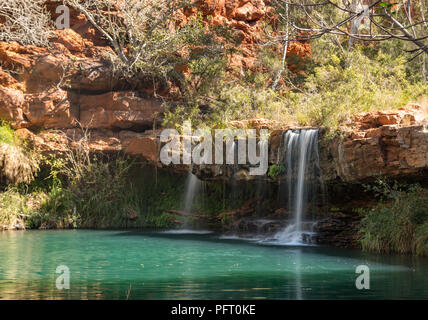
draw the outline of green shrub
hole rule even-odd
[[[14,135],[14,131],[10,126],[10,125],[5,122],[1,121],[0,122],[0,143],[8,144],[9,145],[13,145],[16,143],[16,139]]]
[[[67,171],[67,188],[71,195],[84,226],[91,227],[106,227],[110,225],[122,225],[126,210],[130,207],[129,199],[132,195],[129,190],[130,186],[127,181],[129,177],[127,175],[130,168],[131,164],[124,156],[118,155],[117,157],[104,159],[92,156],[90,162],[80,164],[80,175],[73,175],[73,171]],[[116,219],[114,223],[112,221]]]
[[[145,217],[145,221],[144,223],[145,227],[154,228],[171,228],[175,226],[176,226],[175,220],[175,216],[171,214],[167,213],[163,213],[163,214],[157,216],[153,215],[149,215]]]
[[[22,219],[25,198],[18,193],[11,190],[7,190],[0,193],[0,229],[8,229],[19,224],[25,225]]]
[[[271,165],[269,168],[268,174],[270,178],[275,179],[281,176],[285,173],[285,167],[282,165]]]
[[[44,229],[49,228],[68,228],[77,226],[77,217],[73,215],[72,206],[66,190],[59,187],[54,187],[50,192],[46,193],[41,191],[29,193],[26,193],[17,188],[10,188],[0,193],[0,229],[31,228],[29,229],[40,228]]]
[[[393,252],[406,254],[410,253],[420,255],[428,255],[428,190],[424,189],[418,185],[411,185],[405,190],[398,190],[393,187],[394,199],[389,198],[388,200],[380,202],[378,206],[369,212],[363,220],[361,245],[364,250],[389,253]]]
[[[277,120],[293,125],[325,126],[331,128],[333,133],[343,122],[348,120],[353,114],[375,110],[389,110],[399,108],[428,94],[428,87],[424,81],[414,81],[406,74],[407,62],[402,56],[394,57],[381,51],[372,57],[366,56],[359,48],[339,54],[332,53],[310,68],[307,75],[287,79],[287,88],[276,91],[269,88],[271,72],[255,71],[248,70],[238,75],[226,77],[220,66],[211,70],[216,70],[216,74],[202,80],[201,92],[189,90],[190,99],[168,106],[164,126],[180,125],[184,120],[192,120],[196,127],[203,125],[221,127],[231,120],[262,118]],[[210,84],[209,79],[214,77],[218,80]],[[278,67],[271,66],[275,71]],[[260,64],[268,63],[263,60]]]
[[[226,126],[229,121],[247,119],[262,118],[280,120],[285,122],[292,120],[287,108],[287,100],[277,92],[265,87],[266,80],[262,73],[254,73],[253,84],[251,85],[236,80],[224,79],[219,78],[216,82],[216,87],[210,87],[207,94],[196,94],[190,99],[180,104],[170,105],[167,110],[163,126],[178,127],[186,120],[190,120],[195,127],[200,127],[204,126],[220,128]]]
[[[78,217],[75,208],[70,190],[66,188],[62,187],[61,183],[54,183],[47,194],[47,196],[41,204],[40,211],[44,215],[41,215],[48,218],[47,220],[41,219],[40,224],[42,226],[50,223],[54,224],[56,228],[69,227],[77,227],[77,221]],[[56,218],[57,221],[52,222],[50,218]]]

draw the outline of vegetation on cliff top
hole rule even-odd
[[[311,39],[311,56],[297,57],[290,54],[284,55],[292,40],[306,41],[302,32],[294,29],[302,17],[301,8],[273,1],[272,5],[281,15],[278,21],[266,14],[257,41],[258,52],[252,52],[256,59],[253,65],[236,70],[230,67],[235,54],[246,56],[246,44],[242,45],[239,31],[225,24],[211,23],[213,17],[198,10],[188,0],[173,0],[151,1],[145,0],[118,2],[107,0],[82,1],[68,0],[64,3],[82,13],[113,49],[109,54],[112,70],[131,83],[143,81],[153,84],[152,92],[157,95],[160,84],[175,90],[168,90],[164,126],[180,126],[184,120],[191,120],[195,126],[224,126],[229,121],[260,117],[278,120],[291,124],[322,126],[336,128],[352,114],[365,111],[397,108],[428,94],[426,56],[422,50],[415,58],[409,41],[396,36],[381,42],[342,38],[328,32],[322,37]],[[21,1],[7,0],[0,8],[0,16],[6,23],[0,23],[0,39],[7,41],[17,40],[24,44],[48,45],[50,31],[49,18],[42,1]],[[337,18],[347,14],[336,8],[321,7],[316,9],[321,17],[338,13]],[[409,13],[401,5],[386,8],[393,11],[396,19],[406,19]],[[418,19],[425,8],[423,2],[417,1],[411,13]],[[289,70],[286,63],[297,59],[301,70]],[[423,33],[427,30],[427,23],[418,23],[414,32]],[[24,29],[27,37],[18,35]],[[10,23],[15,23],[11,30]]]

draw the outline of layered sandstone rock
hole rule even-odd
[[[32,46],[24,46],[16,42],[6,43],[0,41],[0,117],[13,123],[16,128],[26,127],[37,128],[72,128],[77,120],[85,124],[91,123],[90,128],[130,129],[135,127],[139,130],[149,128],[162,111],[157,102],[149,99],[145,101],[135,97],[142,96],[150,98],[154,95],[154,90],[150,88],[154,83],[147,83],[148,79],[136,79],[132,85],[124,79],[119,79],[112,71],[108,57],[114,53],[97,29],[86,19],[85,15],[71,9],[70,29],[56,30],[49,47],[43,48]],[[227,25],[233,32],[241,35],[241,42],[236,53],[231,56],[230,70],[253,68],[258,54],[261,28],[261,23],[270,19],[272,9],[266,0],[196,0],[192,9],[182,11],[183,24],[200,11],[203,15],[204,24]],[[177,89],[171,82],[157,89],[157,93],[173,99],[177,96]],[[289,46],[289,53],[304,56],[309,54],[309,44],[294,44]],[[46,4],[54,21],[57,17],[56,8],[61,1],[47,0]],[[121,99],[116,91],[128,90]],[[307,47],[304,51],[296,49],[299,45]],[[82,96],[76,99],[76,95]]]
[[[9,88],[6,88],[0,85],[0,119],[8,121],[15,125],[20,125],[24,122],[23,113],[23,108],[25,101],[24,95],[21,91]]]
[[[133,92],[111,92],[100,95],[81,95],[77,98],[80,109],[80,121],[83,127],[92,129],[97,128],[116,128],[123,129],[136,128],[146,130],[152,128],[156,120],[161,121],[159,117],[163,111],[162,103],[154,99],[144,99],[139,97]]]
[[[356,115],[349,124],[353,128],[345,130],[344,137],[338,137],[326,144],[322,144],[321,166],[323,170],[324,176],[327,181],[339,179],[346,182],[356,182],[379,176],[395,176],[418,175],[421,171],[428,168],[428,118],[424,110],[419,105],[411,105],[398,111],[384,112],[373,112]]]
[[[49,48],[40,48],[32,46],[23,46],[15,42],[8,43],[0,42],[0,119],[10,121],[15,128],[44,129],[60,129],[64,132],[46,131],[32,138],[46,151],[61,150],[63,145],[79,138],[78,123],[91,131],[90,146],[95,151],[124,151],[160,165],[158,159],[159,147],[159,132],[147,131],[160,125],[163,110],[161,101],[153,98],[154,93],[143,80],[136,81],[133,87],[123,79],[117,78],[112,72],[108,57],[113,51],[99,33],[82,14],[71,10],[71,29],[57,30]],[[426,111],[417,106],[410,106],[397,111],[368,113],[356,115],[342,131],[342,136],[328,141],[320,138],[320,162],[324,181],[358,182],[381,175],[398,176],[418,174],[428,166],[427,118]],[[205,24],[226,25],[240,38],[239,50],[230,58],[230,69],[242,69],[254,68],[259,48],[262,22],[276,19],[267,0],[196,0],[194,8],[182,11],[183,24],[198,12],[202,12]],[[269,129],[270,135],[269,165],[278,164],[284,133],[292,125],[264,119],[243,120],[229,123],[232,128]],[[243,165],[238,171],[216,166],[200,166],[199,171],[204,178],[225,178],[234,173],[238,179],[250,179],[247,165]],[[293,43],[288,47],[288,54],[304,57],[311,53],[308,43]],[[53,20],[58,16],[55,12],[58,1],[47,1]],[[174,87],[168,84],[161,93],[173,97]],[[325,134],[321,129],[320,136]]]
[[[383,176],[394,177],[416,177],[427,174],[428,166],[428,139],[427,118],[419,115],[418,107],[406,111],[369,113],[357,116],[361,121],[355,122],[355,126],[363,129],[356,129],[342,132],[342,136],[331,139],[325,139],[326,129],[320,129],[319,151],[321,175],[324,182],[360,183]],[[157,166],[166,167],[180,171],[187,166],[173,164],[166,166],[159,161],[160,150],[165,143],[160,143],[160,136],[161,130],[147,130],[143,132],[135,132],[128,129],[130,109],[115,114],[113,106],[105,118],[96,119],[98,124],[106,124],[106,128],[95,126],[90,130],[90,146],[93,151],[123,151],[128,154],[136,156]],[[210,165],[193,165],[193,171],[202,179],[228,179],[247,180],[257,179],[261,177],[249,175],[250,164],[234,165]],[[269,165],[281,163],[284,134],[290,128],[282,129],[271,129],[265,120],[260,119],[247,121],[270,130],[269,141]],[[37,136],[38,144],[42,146],[45,151],[55,151],[56,147],[60,148],[56,140],[64,142],[64,133],[46,131],[41,135]],[[409,124],[381,124],[383,118],[386,114],[390,116],[400,114],[395,121],[402,123],[403,119],[415,119]],[[78,141],[82,136],[82,129],[70,129],[65,131],[66,141]],[[376,128],[367,127],[367,123],[375,123]],[[107,129],[113,125],[120,131]],[[126,103],[129,97],[125,96],[123,98]],[[94,113],[102,115],[104,111]],[[264,179],[270,179],[266,173]],[[270,123],[276,128],[277,123]],[[85,127],[92,127],[88,123]],[[235,124],[239,128],[241,124]]]
[[[23,110],[23,112],[29,122],[29,126],[37,128],[69,128],[74,127],[78,116],[78,108],[72,105],[70,101],[68,92],[60,89],[55,89],[38,94],[28,95]]]
[[[224,25],[230,28],[233,32],[236,38],[240,40],[239,50],[230,57],[229,65],[231,70],[244,70],[257,68],[256,64],[260,46],[263,41],[262,23],[267,22],[273,22],[276,18],[269,0],[195,0],[193,3],[195,8],[184,12],[185,20],[189,17],[194,16],[197,11],[202,12],[207,23],[214,25]],[[296,64],[296,60],[308,57],[311,53],[309,44],[302,42],[290,42],[288,48],[287,55],[299,58],[294,61],[289,63],[288,67],[295,72],[300,72],[302,65]],[[277,48],[279,55],[281,50],[280,45]]]
[[[122,147],[125,153],[136,156],[139,156],[153,163],[157,163],[159,158],[159,141],[155,132],[137,133],[130,131],[124,131],[119,132],[119,136],[122,144]]]

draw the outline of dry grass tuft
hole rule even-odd
[[[39,169],[37,161],[23,151],[21,147],[4,143],[0,143],[0,178],[5,180],[6,183],[11,184],[26,183],[30,183],[34,179],[34,175]]]

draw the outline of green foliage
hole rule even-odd
[[[163,213],[163,214],[155,216],[156,215],[150,215],[145,217],[145,225],[154,228],[172,228],[176,225],[174,221],[175,220],[175,216],[171,214],[167,213]]]
[[[47,196],[41,204],[40,209],[41,214],[39,215],[40,219],[40,225],[42,226],[50,223],[54,224],[56,228],[67,227],[77,227],[78,217],[75,211],[76,208],[73,201],[72,195],[69,189],[62,187],[61,183],[55,183],[48,192]],[[55,222],[50,222],[53,220]]]
[[[178,127],[186,120],[191,120],[195,126],[224,127],[228,121],[257,118],[263,118],[304,125],[330,127],[333,132],[337,129],[355,113],[399,108],[428,94],[428,86],[410,71],[408,63],[403,56],[385,53],[381,50],[371,50],[365,47],[357,47],[348,52],[338,52],[331,44],[321,43],[313,48],[316,55],[308,66],[306,77],[299,75],[291,76],[288,71],[284,73],[284,80],[288,88],[277,92],[269,88],[270,79],[279,71],[280,63],[270,51],[264,49],[259,56],[259,65],[262,71],[244,71],[237,77],[226,76],[224,69],[224,59],[215,58],[196,61],[192,66],[196,74],[189,75],[187,94],[181,103],[170,104],[167,109],[164,125],[170,127]],[[207,74],[205,78],[198,75]],[[217,81],[210,81],[213,77]]]
[[[406,61],[402,57],[394,58],[387,54],[380,52],[372,60],[357,50],[345,53],[340,57],[334,54],[330,56],[329,61],[322,65],[314,68],[313,73],[309,75],[305,82],[303,93],[297,93],[295,97],[295,105],[293,111],[299,123],[306,125],[321,125],[335,129],[354,113],[397,108],[420,96],[428,94],[428,87],[423,83],[410,83],[406,77],[405,68]]]
[[[18,219],[20,219],[22,214],[24,214],[23,206],[24,202],[24,197],[18,193],[11,190],[7,190],[0,193],[0,227],[7,228],[18,223],[19,223]]]
[[[219,93],[218,102],[213,104],[216,115],[218,115],[218,122],[227,123],[228,121],[235,120],[257,118],[267,118],[280,120],[285,118],[288,114],[284,112],[284,102],[281,96],[276,92],[265,87],[266,83],[261,74],[256,73],[254,79],[254,86],[249,86],[244,83],[241,84],[233,83],[226,84]],[[264,85],[258,85],[261,81]],[[252,73],[248,72],[247,75]]]
[[[73,198],[73,200],[81,217],[83,224],[89,227],[102,227],[109,223],[108,220],[114,218],[123,213],[127,204],[127,196],[130,196],[127,189],[128,185],[127,180],[129,171],[131,164],[127,158],[120,155],[112,159],[102,159],[94,157],[90,163],[82,164],[80,176],[70,176],[68,171],[63,171],[67,173],[68,189]]]
[[[215,87],[211,86],[206,89],[207,95],[192,95],[193,99],[185,104],[175,105],[170,105],[167,109],[164,126],[178,126],[182,124],[184,120],[190,120],[195,127],[201,127],[205,126],[218,128],[223,127],[230,121],[235,120],[259,118],[267,118],[285,121],[291,119],[285,106],[286,100],[277,92],[265,87],[266,83],[265,77],[262,73],[248,71],[245,74],[244,80],[252,79],[253,85],[235,80],[218,78]]]
[[[285,167],[282,165],[271,165],[269,168],[268,175],[270,178],[275,179],[281,176],[285,173]]]
[[[71,201],[66,189],[57,186],[47,193],[40,191],[36,192],[26,193],[17,188],[10,188],[0,193],[0,228],[12,229],[19,228],[38,228],[42,229],[57,228],[68,228],[77,226],[77,218],[73,213],[71,209]]]
[[[400,196],[401,193],[406,186],[405,184],[401,184],[395,180],[391,183],[386,179],[378,178],[375,183],[371,184],[363,184],[363,188],[364,188],[366,192],[372,192],[376,198],[378,198],[382,201],[393,200]]]
[[[180,225],[179,221],[184,221],[190,226],[204,228],[206,220],[192,217],[187,218],[167,212],[171,210],[182,210],[185,194],[176,190],[184,190],[186,176],[148,166],[142,167],[131,165],[121,157],[116,158],[99,158],[90,165],[91,174],[85,169],[85,174],[76,179],[65,176],[63,167],[69,165],[65,162],[58,166],[61,162],[52,158],[44,162],[54,165],[45,169],[31,184],[0,193],[0,226],[8,228],[15,224],[17,217],[21,225],[30,228],[173,228]],[[227,212],[241,207],[246,200],[261,197],[258,184],[227,184],[213,181],[205,183],[198,194],[196,194],[190,212],[199,215],[216,217],[219,213]],[[217,227],[228,225],[234,220],[225,214]],[[267,201],[266,208],[270,207]]]
[[[3,121],[0,121],[0,143],[3,143],[11,145],[15,145],[16,143],[16,139],[14,135],[14,131],[10,126],[9,124]]]
[[[365,250],[388,253],[392,252],[409,254],[424,255],[428,255],[428,190],[424,189],[418,185],[410,185],[405,190],[384,184],[384,188],[382,195],[390,193],[386,201],[381,201],[378,206],[369,212],[363,220],[363,226],[361,230],[363,236],[361,240],[362,248]]]

